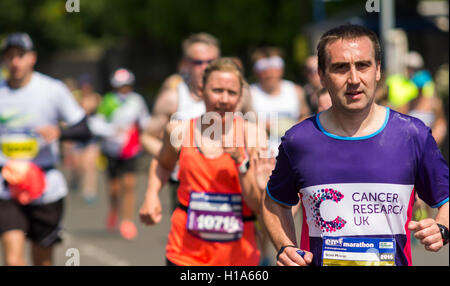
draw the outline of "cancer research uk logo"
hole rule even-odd
[[[338,216],[332,221],[326,221],[321,217],[320,210],[321,203],[327,200],[331,200],[337,203],[343,199],[344,195],[338,191],[330,188],[326,188],[319,190],[315,191],[309,198],[315,225],[323,231],[328,232],[334,232],[341,229],[346,225],[347,221],[344,219]]]

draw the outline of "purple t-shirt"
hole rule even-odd
[[[448,165],[439,150],[429,128],[418,119],[387,109],[386,118],[382,127],[373,134],[363,137],[341,137],[326,132],[320,124],[320,113],[296,125],[287,131],[281,142],[276,164],[267,186],[267,193],[274,200],[282,204],[293,206],[301,199],[303,210],[301,248],[310,251],[314,254],[313,265],[356,265],[367,262],[361,265],[411,265],[410,233],[406,226],[411,219],[415,192],[429,205],[436,208],[448,202],[449,192]]]

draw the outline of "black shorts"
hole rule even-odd
[[[24,206],[13,200],[0,200],[0,237],[5,231],[16,230],[21,230],[25,232],[27,237],[33,242],[45,247],[50,247],[57,243],[61,242],[62,221],[64,204],[62,199],[56,202],[42,205],[30,205]]]
[[[107,156],[106,156],[108,164],[107,170],[110,178],[116,178],[121,176],[125,174],[126,173],[136,173],[137,171],[138,157],[134,157],[129,159],[122,159],[114,158]]]

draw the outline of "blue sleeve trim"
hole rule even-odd
[[[439,203],[433,206],[430,207],[432,208],[438,208],[440,207],[449,201],[449,198],[446,198],[446,199]]]
[[[272,196],[270,193],[268,186],[267,184],[266,188],[266,192],[269,196],[271,199],[280,204],[292,207],[293,206],[297,205],[295,204],[290,204],[280,201]]]

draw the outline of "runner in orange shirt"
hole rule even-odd
[[[170,122],[165,130],[164,144],[160,153],[158,164],[152,164],[146,197],[140,211],[141,221],[148,225],[158,223],[161,219],[161,205],[158,194],[178,158],[180,185],[178,189],[179,206],[173,213],[166,251],[167,265],[189,266],[194,265],[258,265],[260,253],[257,247],[255,234],[254,219],[259,213],[261,193],[256,186],[266,184],[271,169],[274,165],[274,159],[262,159],[260,150],[267,146],[265,131],[233,113],[241,98],[245,83],[241,71],[231,59],[223,58],[213,62],[205,71],[201,93],[205,101],[206,113],[200,117],[182,122]],[[181,140],[175,142],[178,134],[183,135]]]

